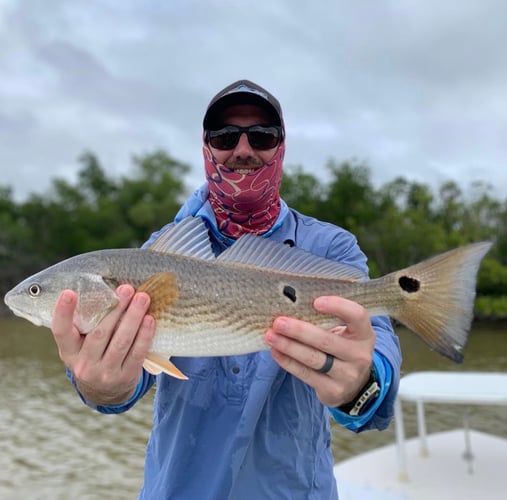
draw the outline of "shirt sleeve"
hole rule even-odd
[[[380,387],[380,393],[374,404],[370,406],[364,414],[357,416],[351,416],[337,408],[328,408],[331,414],[337,423],[355,432],[360,432],[365,430],[374,428],[382,430],[388,427],[394,412],[394,403],[396,396],[399,379],[388,360],[381,354],[377,351],[374,351],[373,362]]]
[[[137,385],[136,390],[132,397],[126,402],[116,405],[97,405],[86,399],[78,388],[74,376],[71,371],[67,368],[66,371],[67,376],[70,380],[83,403],[89,407],[101,413],[108,414],[116,414],[125,412],[131,408],[138,400],[142,398],[151,387],[155,381],[155,377],[144,370],[142,376]]]

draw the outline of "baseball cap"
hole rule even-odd
[[[282,111],[279,101],[269,92],[260,86],[248,80],[243,79],[235,82],[226,87],[214,96],[210,102],[206,111],[203,121],[203,126],[206,131],[216,125],[214,122],[225,108],[238,104],[251,104],[260,106],[268,112],[276,125],[282,126]]]

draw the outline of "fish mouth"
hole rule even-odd
[[[14,312],[15,307],[13,303],[13,299],[14,295],[11,290],[4,296],[4,303]]]
[[[14,315],[18,316],[31,322],[37,326],[42,326],[43,324],[42,320],[39,317],[31,315],[31,314],[15,306],[15,294],[10,291],[5,295],[4,299],[4,303],[7,305]]]
[[[38,317],[25,312],[11,306],[9,306],[12,312],[17,316],[27,320],[34,324],[36,326],[44,326],[43,321]]]

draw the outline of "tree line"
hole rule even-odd
[[[454,181],[445,182],[436,190],[425,184],[399,177],[379,187],[373,187],[369,165],[356,161],[338,161],[331,159],[327,165],[329,179],[324,182],[301,166],[286,166],[282,183],[282,196],[290,206],[303,213],[342,226],[356,235],[363,250],[368,256],[371,276],[376,277],[449,249],[474,241],[491,240],[495,242],[492,250],[482,263],[477,289],[476,316],[482,318],[500,319],[507,317],[507,201],[491,197],[491,186],[483,182],[474,183],[466,193]],[[140,246],[152,232],[172,220],[180,206],[194,187],[186,185],[190,166],[173,158],[162,149],[139,156],[133,156],[129,176],[111,177],[94,153],[86,152],[79,157],[80,168],[75,183],[59,178],[53,179],[50,190],[43,194],[32,193],[25,201],[15,202],[10,186],[0,186],[0,292],[2,296],[13,286],[27,276],[67,257],[96,249]]]

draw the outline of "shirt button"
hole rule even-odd
[[[238,366],[234,366],[232,369],[232,371],[234,374],[238,374],[240,372],[240,368]]]

